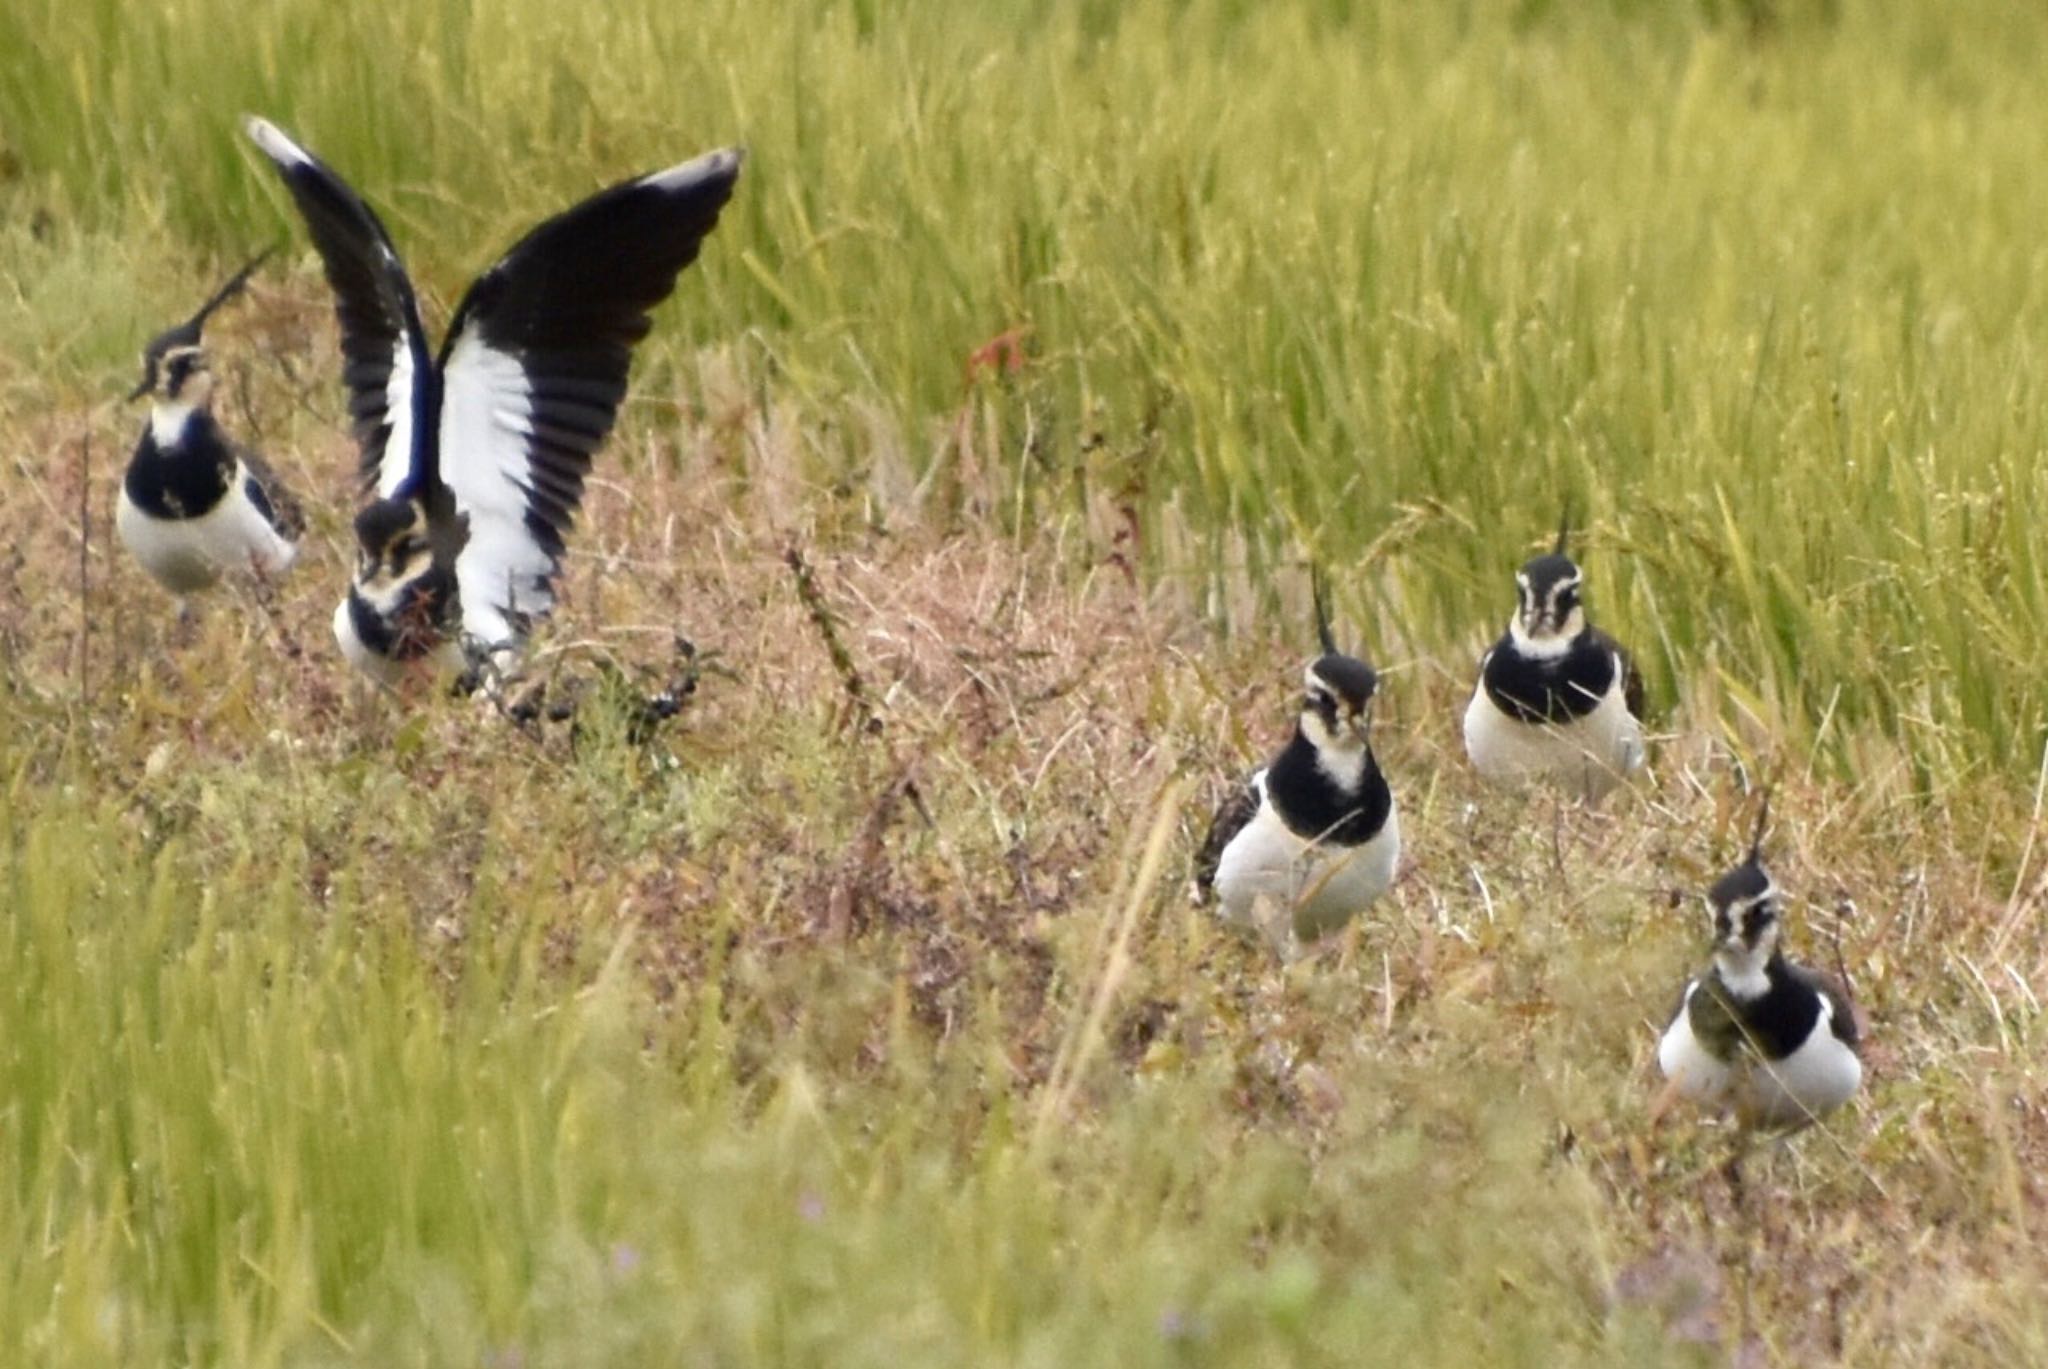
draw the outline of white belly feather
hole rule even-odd
[[[1268,931],[1279,939],[1309,940],[1340,927],[1380,896],[1391,885],[1400,850],[1398,813],[1391,810],[1380,832],[1363,845],[1347,846],[1304,838],[1290,830],[1265,799],[1264,772],[1253,779],[1263,801],[1254,817],[1226,846],[1219,859],[1215,883],[1220,915],[1227,921]]]
[[[122,541],[150,575],[174,594],[184,595],[213,586],[223,572],[253,569],[267,575],[279,575],[290,567],[298,553],[296,544],[283,538],[246,495],[247,472],[238,466],[230,489],[215,508],[194,519],[155,518],[134,505],[123,488],[117,505],[116,526]]]
[[[1463,726],[1467,755],[1484,779],[1500,784],[1514,784],[1537,780],[1556,780],[1591,802],[1640,769],[1645,759],[1641,724],[1628,710],[1619,673],[1614,683],[1592,711],[1562,723],[1527,722],[1500,710],[1481,683],[1467,708]]]
[[[1735,1071],[1733,1066],[1710,1053],[1699,1041],[1691,1028],[1689,1007],[1700,982],[1696,980],[1687,987],[1678,1012],[1659,1041],[1658,1062],[1662,1073],[1673,1082],[1681,1095],[1699,1102],[1713,1102],[1726,1097],[1733,1082]]]
[[[1684,1096],[1704,1104],[1730,1106],[1752,1124],[1768,1128],[1798,1126],[1824,1115],[1854,1096],[1862,1081],[1862,1063],[1856,1052],[1834,1035],[1832,1028],[1833,1004],[1824,998],[1809,1039],[1783,1060],[1768,1061],[1747,1051],[1727,1063],[1708,1052],[1691,1031],[1688,1007],[1700,983],[1695,980],[1686,991],[1684,1003],[1659,1042],[1658,1066]]]

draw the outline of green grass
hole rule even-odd
[[[377,6],[9,0],[0,30],[0,747],[0,1330],[0,1358],[43,1364],[1710,1364],[1745,1346],[1801,1362],[2024,1363],[2048,1356],[2041,855],[2035,782],[2048,715],[2048,570],[2037,553],[2048,407],[2035,340],[2048,328],[2046,14],[2025,3],[1163,3]],[[593,640],[650,670],[676,627],[712,658],[685,718],[645,747],[602,711],[536,738],[432,695],[396,706],[346,687],[324,627],[346,568],[349,473],[328,300],[301,229],[235,129],[245,110],[272,116],[341,169],[386,216],[437,314],[529,222],[605,182],[733,141],[751,150],[739,197],[642,353],[629,416],[602,460],[551,644]],[[1285,974],[1218,933],[1178,898],[1204,803],[1284,729],[1294,656],[1306,647],[1303,556],[1331,565],[1344,625],[1390,668],[1379,741],[1402,801],[1414,867],[1343,947]],[[1728,1193],[1714,1129],[1645,1126],[1651,1033],[1700,947],[1695,895],[1736,843],[1738,774],[1775,774],[1798,951],[1851,972],[1877,1038],[1867,1098]],[[214,329],[231,425],[274,455],[313,507],[304,567],[270,596],[223,593],[185,630],[111,544],[107,513],[137,349],[257,244],[292,245]],[[1647,792],[1598,815],[1529,811],[1476,790],[1454,736],[1473,657],[1507,613],[1511,570],[1574,506],[1596,614],[1646,660],[1666,734]],[[802,545],[884,727],[863,733],[780,557]],[[969,358],[1023,328],[1022,368],[995,375]]]

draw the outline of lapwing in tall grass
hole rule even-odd
[[[1583,601],[1583,574],[1566,552],[1569,528],[1566,522],[1551,553],[1529,560],[1517,574],[1518,605],[1505,633],[1481,660],[1478,683],[1464,716],[1463,730],[1467,754],[1484,779],[1503,784],[1547,780],[1593,802],[1641,768],[1645,760],[1642,683],[1625,651],[1610,637],[1589,625]]]
[[[1306,666],[1301,708],[1293,736],[1281,752],[1220,804],[1194,865],[1197,897],[1214,901],[1223,920],[1261,931],[1285,960],[1297,957],[1307,944],[1342,927],[1387,890],[1393,879],[1402,846],[1396,804],[1370,746],[1369,725],[1379,677],[1367,662],[1339,651],[1333,639],[1321,577],[1316,575],[1314,596],[1322,654]]]
[[[412,661],[480,672],[488,683],[513,669],[532,623],[553,609],[555,582],[592,459],[612,428],[626,391],[633,348],[651,330],[650,311],[670,295],[732,195],[743,155],[731,148],[613,185],[532,229],[469,286],[456,308],[438,353],[431,352],[414,290],[385,228],[365,201],[332,170],[271,123],[251,116],[245,130],[281,176],[311,234],[336,300],[349,402],[361,455],[365,503],[354,521],[359,557],[349,592],[336,611],[333,630],[347,659],[383,683],[396,684]]]
[[[1769,804],[1766,800],[1747,859],[1716,882],[1706,894],[1712,921],[1712,965],[1689,983],[1658,1047],[1658,1061],[1672,1091],[1698,1102],[1731,1110],[1747,1131],[1797,1131],[1846,1102],[1861,1085],[1860,1037],[1854,1011],[1844,988],[1831,977],[1789,962],[1781,950],[1784,897],[1762,861],[1762,841]]]
[[[216,384],[201,337],[206,320],[240,290],[269,253],[264,252],[237,272],[187,321],[158,335],[144,349],[144,377],[128,399],[151,398],[151,410],[124,475],[117,505],[116,526],[122,542],[154,579],[180,599],[213,586],[225,572],[282,575],[294,562],[304,523],[298,506],[260,455],[229,438],[212,412]]]

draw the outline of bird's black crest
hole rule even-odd
[[[1315,677],[1329,688],[1340,700],[1354,708],[1361,707],[1375,695],[1377,687],[1377,675],[1370,665],[1354,657],[1332,651],[1316,660],[1311,668]]]
[[[179,347],[196,347],[201,343],[203,326],[212,313],[240,292],[256,269],[273,254],[276,248],[268,248],[248,262],[212,295],[188,320],[153,337],[144,350],[145,373],[143,381],[129,397],[132,401],[153,389],[159,364],[167,353]]]
[[[1765,893],[1770,885],[1770,877],[1758,859],[1753,856],[1748,861],[1725,874],[1711,886],[1707,897],[1715,907],[1727,907],[1737,902],[1756,899]]]
[[[1550,590],[1556,585],[1580,575],[1580,568],[1568,557],[1560,553],[1549,553],[1526,562],[1520,573],[1528,582],[1530,590],[1539,605],[1546,601]]]
[[[257,268],[273,254],[275,248],[268,248],[248,262],[222,285],[193,316],[183,323],[160,334],[149,343],[145,350],[145,357],[159,358],[174,347],[199,345],[203,327],[210,315],[241,291]]]
[[[417,517],[415,506],[404,499],[379,499],[361,509],[353,522],[359,545],[366,551],[381,557],[398,536],[414,524]]]
[[[1571,523],[1571,507],[1568,499],[1562,508],[1558,533],[1552,555],[1560,557],[1566,556]]]
[[[1340,655],[1339,649],[1335,643],[1329,611],[1327,579],[1319,563],[1312,562],[1310,568],[1312,599],[1319,645],[1326,657]]]
[[[1749,852],[1749,863],[1760,867],[1762,844],[1767,829],[1770,806],[1770,793],[1767,788],[1763,794]]]

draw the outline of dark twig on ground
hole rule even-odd
[[[859,715],[863,731],[872,732],[880,731],[881,721],[875,710],[864,682],[838,631],[837,621],[818,588],[813,570],[794,543],[785,548],[784,560],[793,573],[798,595],[821,639],[841,681],[852,711]]]

